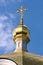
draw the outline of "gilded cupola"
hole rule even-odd
[[[23,24],[23,12],[28,9],[24,8],[23,9],[22,5],[20,10],[17,10],[17,12],[20,12],[20,24],[15,28],[13,33],[14,41],[15,43],[16,41],[16,39],[19,38],[25,38],[27,43],[28,42],[30,41],[30,32],[27,26]]]

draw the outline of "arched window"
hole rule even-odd
[[[7,59],[0,59],[0,65],[18,65],[16,63],[11,60]]]

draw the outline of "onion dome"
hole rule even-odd
[[[28,29],[28,27],[23,24],[23,12],[28,9],[24,8],[23,9],[22,5],[20,10],[17,10],[17,12],[20,12],[20,23],[15,29],[13,33],[14,41],[15,43],[17,38],[23,38],[21,39],[25,38],[26,42],[29,42],[30,40],[30,33]]]
[[[15,29],[13,33],[14,40],[16,43],[16,39],[19,38],[25,38],[27,43],[28,42],[30,41],[30,30],[29,32],[28,27],[23,24],[23,19],[20,20],[20,25],[18,25]]]

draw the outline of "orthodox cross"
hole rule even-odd
[[[20,12],[20,20],[24,19],[23,18],[23,12],[27,10],[29,10],[21,6],[22,7],[18,10],[16,11],[19,12]]]

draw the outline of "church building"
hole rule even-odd
[[[27,46],[30,41],[30,32],[27,26],[25,25],[24,24],[23,16],[23,12],[27,10],[28,9],[24,8],[21,6],[22,7],[18,10],[16,11],[19,12],[20,12],[20,23],[14,30],[13,35],[13,39],[16,45],[16,47],[15,52],[10,53],[6,54],[0,55],[0,65],[43,65],[43,56],[36,55],[28,52],[27,47]]]

